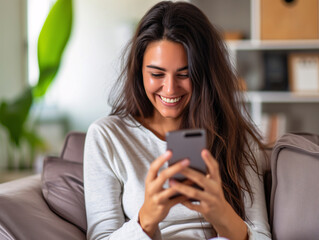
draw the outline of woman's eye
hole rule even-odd
[[[159,78],[164,76],[164,74],[162,73],[157,73],[159,74],[155,73],[151,73],[151,76],[155,78]]]
[[[178,78],[185,79],[185,78],[189,78],[189,75],[187,74],[178,74],[178,76],[177,74]]]

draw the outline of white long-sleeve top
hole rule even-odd
[[[85,203],[87,218],[87,239],[148,240],[150,239],[138,223],[138,213],[144,201],[145,187],[144,182],[150,165],[155,159],[166,151],[166,143],[131,117],[121,119],[117,116],[108,116],[98,120],[90,126],[86,136],[84,156],[84,183]],[[180,203],[170,209],[169,215],[159,224],[159,229],[153,239],[181,240],[208,239],[216,234],[209,223],[205,221],[200,214],[187,208]],[[254,201],[252,205],[249,196],[245,193],[245,210],[250,221],[246,222],[249,232],[249,239],[271,239],[267,217],[263,184],[262,179],[258,178],[257,174],[250,170],[247,175],[254,192]],[[162,168],[167,168],[167,162]]]

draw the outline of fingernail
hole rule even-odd
[[[209,156],[209,154],[208,150],[204,149],[204,156],[207,157]]]
[[[165,157],[168,157],[170,153],[170,151],[166,151],[164,154]]]
[[[186,160],[182,160],[181,163],[182,166],[188,166],[190,162],[188,159],[184,159]]]

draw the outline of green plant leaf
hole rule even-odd
[[[38,43],[38,55],[39,73],[40,71],[39,79],[37,84],[33,90],[33,95],[35,98],[39,98],[43,96],[48,88],[52,82],[59,68],[62,55],[71,33],[72,23],[72,0],[57,0],[53,6],[44,24],[39,36]]]
[[[35,130],[31,129],[30,130],[26,129],[25,128],[22,134],[22,137],[27,141],[31,149],[34,149],[39,148],[43,150],[45,150],[47,146],[46,145],[45,141],[37,134]]]
[[[21,136],[22,136],[24,124],[27,118],[33,101],[31,88],[28,88],[25,92],[12,102],[2,101],[0,105],[0,123],[8,130],[11,142],[12,142],[19,146]]]
[[[0,102],[0,124],[8,130],[10,141],[18,147],[20,146],[20,142],[24,139],[28,144],[32,154],[31,161],[33,158],[35,150],[40,148],[45,149],[46,146],[44,141],[36,134],[35,129],[29,127],[26,123],[30,110],[35,98],[43,97],[51,83],[52,83],[60,65],[62,54],[70,36],[72,25],[72,0],[57,0],[50,12],[44,24],[38,39],[38,61],[40,74],[38,83],[35,87],[26,89],[20,96],[11,102],[5,101]],[[13,167],[11,160],[12,160],[8,152],[8,168]],[[20,167],[21,166],[26,167],[22,160]],[[33,166],[31,163],[29,167]]]

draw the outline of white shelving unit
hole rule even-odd
[[[231,40],[226,42],[230,50],[235,51],[248,51],[261,50],[259,51],[266,50],[297,50],[295,49],[302,50],[306,50],[319,49],[319,40]]]
[[[314,104],[318,105],[317,112],[319,112],[319,95],[312,95],[300,94],[292,92],[282,91],[247,91],[246,102],[251,105],[250,110],[251,115],[253,119],[257,126],[260,126],[262,121],[262,116],[265,112],[264,111],[263,105],[271,103],[272,104],[282,105],[284,109],[286,104]],[[297,50],[295,51],[305,50],[309,51],[314,50],[319,50],[319,40],[276,40],[272,41],[252,40],[239,40],[237,41],[228,41],[227,43],[228,47],[234,67],[236,68],[239,60],[238,57],[238,53],[241,51],[245,52],[255,51],[259,52],[266,51],[281,50],[279,51],[292,50]],[[316,126],[313,127],[314,131],[316,131]]]
[[[233,30],[242,32],[246,40],[226,41],[235,70],[240,74],[240,70],[245,69],[249,74],[250,79],[243,77],[250,83],[254,82],[255,86],[262,86],[264,73],[262,55],[268,51],[275,52],[275,51],[288,53],[295,52],[315,52],[319,53],[319,40],[290,40],[260,40],[260,14],[258,10],[260,7],[260,0],[214,0],[210,1],[204,0],[191,0],[191,2],[198,6],[207,15],[211,22],[222,30]],[[247,90],[246,101],[249,107],[252,118],[258,127],[261,123],[263,114],[284,113],[287,117],[287,121],[289,122],[287,131],[309,131],[319,133],[319,99],[319,95],[302,95],[287,91],[283,92],[273,91],[261,91],[256,87],[252,87]],[[255,83],[261,83],[260,85]]]

